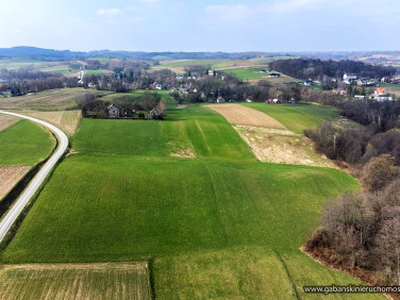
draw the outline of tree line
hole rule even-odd
[[[351,164],[358,164],[362,166],[372,158],[384,154],[391,154],[395,159],[397,164],[400,164],[400,102],[355,101],[353,102],[342,102],[337,105],[341,110],[341,115],[363,125],[361,128],[350,128],[342,129],[336,126],[331,122],[325,122],[319,128],[312,130],[306,130],[304,134],[314,141],[318,150],[322,152],[332,159],[341,160]]]
[[[16,70],[0,69],[0,77],[3,81],[3,83],[0,83],[0,92],[10,92],[11,96],[17,96],[24,95],[31,92],[38,92],[46,90],[51,89],[66,87],[75,87],[79,86],[78,81],[74,78],[65,77],[60,74],[39,71],[32,68],[23,68]]]
[[[360,168],[359,178],[361,183],[362,191],[343,195],[338,199],[330,201],[324,208],[318,229],[306,243],[305,248],[319,258],[344,269],[365,279],[371,284],[396,285],[400,284],[400,136],[400,102],[380,102],[366,101],[364,102],[344,102],[338,105],[342,110],[342,115],[365,126],[358,130],[353,128],[341,129],[334,126],[332,122],[323,123],[318,129],[305,131],[306,135],[312,138],[316,143],[317,148],[331,158],[345,161]],[[365,274],[373,272],[374,278]]]
[[[117,98],[112,101],[104,101],[100,95],[95,96],[91,93],[87,93],[79,96],[77,99],[77,103],[82,112],[82,116],[86,118],[108,118],[112,117],[114,118],[137,119],[164,119],[165,116],[166,106],[160,95],[155,92],[148,92],[143,94],[140,98],[133,99],[128,95],[122,96]],[[118,109],[119,113],[117,116],[109,116],[109,107],[111,104]]]
[[[305,246],[306,250],[313,253],[318,258],[345,269],[359,276],[361,271],[361,277],[366,278],[369,284],[392,285],[400,285],[400,169],[396,164],[395,158],[387,154],[374,158],[365,165],[363,174],[361,178],[362,192],[344,194],[339,199],[330,201],[323,210],[319,228],[307,242]],[[364,271],[373,272],[374,278],[368,277]]]

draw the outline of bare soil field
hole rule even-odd
[[[112,263],[108,264],[43,264],[21,265],[8,265],[0,266],[0,299],[114,299],[150,299],[148,282],[147,263]]]
[[[72,88],[70,89],[58,89],[50,90],[29,95],[7,98],[0,98],[0,108],[6,110],[8,109],[13,110],[17,109],[19,110],[23,109],[48,111],[53,110],[61,110],[70,109],[76,107],[76,97],[83,94],[87,93],[88,91],[82,88]]]
[[[315,153],[312,141],[302,135],[286,130],[281,130],[258,127],[242,125],[235,125],[234,128],[246,142],[250,147],[257,158],[262,162],[281,163],[299,165],[303,165],[323,167],[335,167],[325,156]]]
[[[12,116],[1,114],[0,115],[0,132],[1,132],[13,125],[19,121],[19,118]]]
[[[280,77],[276,78],[270,77],[268,75],[264,77],[261,80],[271,82],[269,83],[281,84],[291,82],[299,82],[299,80],[289,76],[283,75]],[[257,80],[249,80],[248,82],[250,83],[257,84],[260,80],[256,79]]]
[[[31,167],[29,166],[0,166],[0,200],[17,184],[19,180],[23,178],[24,175],[28,172]]]
[[[20,113],[48,122],[56,126],[65,132],[68,136],[72,136],[76,131],[79,125],[80,120],[81,116],[81,111],[77,110],[69,110],[67,111],[56,111],[52,112],[32,111],[21,111]]]
[[[312,141],[302,135],[293,132],[289,130],[282,124],[273,118],[261,112],[251,108],[236,104],[216,104],[214,105],[206,105],[206,107],[212,108],[226,118],[233,126],[242,138],[249,146],[256,157],[263,162],[279,163],[325,167],[335,167],[325,156],[315,153]]]
[[[205,106],[214,110],[220,114],[227,119],[230,123],[238,125],[244,125],[265,127],[269,128],[282,129],[286,129],[285,126],[273,118],[261,112],[251,108],[242,106],[237,104],[214,104]]]

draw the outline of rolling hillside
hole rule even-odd
[[[288,299],[315,297],[301,292],[304,284],[348,284],[357,282],[347,276],[320,266],[298,250],[317,226],[320,211],[327,199],[357,188],[356,181],[341,171],[325,168],[262,163],[257,161],[245,143],[225,119],[210,109],[198,105],[181,110],[168,111],[168,121],[91,120],[83,119],[73,141],[73,147],[78,153],[66,158],[58,168],[30,211],[13,240],[1,255],[1,262],[8,263],[116,262],[143,261],[153,257],[154,291],[159,299],[193,298],[246,298],[263,299],[279,295]],[[191,157],[175,155],[191,148]]]

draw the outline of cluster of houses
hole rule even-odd
[[[386,88],[382,87],[379,87],[374,90],[374,93],[367,96],[363,95],[356,95],[353,97],[357,100],[362,100],[366,99],[380,101],[378,102],[387,101],[393,101],[393,99],[389,94]],[[346,95],[346,90],[342,88],[336,88],[331,91],[335,94],[343,96]]]
[[[348,85],[351,84],[355,83],[360,86],[374,86],[378,84],[379,82],[384,83],[400,84],[400,75],[390,76],[386,76],[381,78],[380,81],[376,79],[364,78],[358,78],[360,77],[353,73],[345,73],[343,76],[343,82]]]
[[[280,100],[275,98],[276,99],[267,99],[266,98],[265,103],[271,104],[278,104],[283,103]],[[216,103],[223,103],[228,102],[221,96],[217,98]],[[245,102],[250,103],[254,102],[253,101],[251,96],[248,96],[245,101]],[[229,102],[236,102],[233,100],[229,100]]]
[[[159,119],[164,117],[164,111],[156,107],[148,112],[142,111],[138,111],[136,116],[140,119]],[[108,118],[112,118],[115,119],[127,117],[127,112],[125,111],[121,111],[121,110],[116,104],[112,103],[107,108]],[[134,114],[135,113],[137,112],[133,110]]]
[[[375,100],[379,102],[388,101],[393,101],[394,99],[390,96],[389,95],[387,90],[385,89],[387,88],[379,87],[375,89],[374,93],[368,96],[360,95],[356,95],[353,97],[357,100],[362,100],[366,99]]]

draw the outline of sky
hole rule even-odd
[[[2,0],[0,7],[0,49],[16,46],[31,46],[61,50],[87,51],[104,49],[134,51],[215,51],[234,52],[255,51],[278,52],[327,51],[400,51],[400,1],[396,0],[236,0],[231,1],[215,0],[184,1],[174,0]]]

